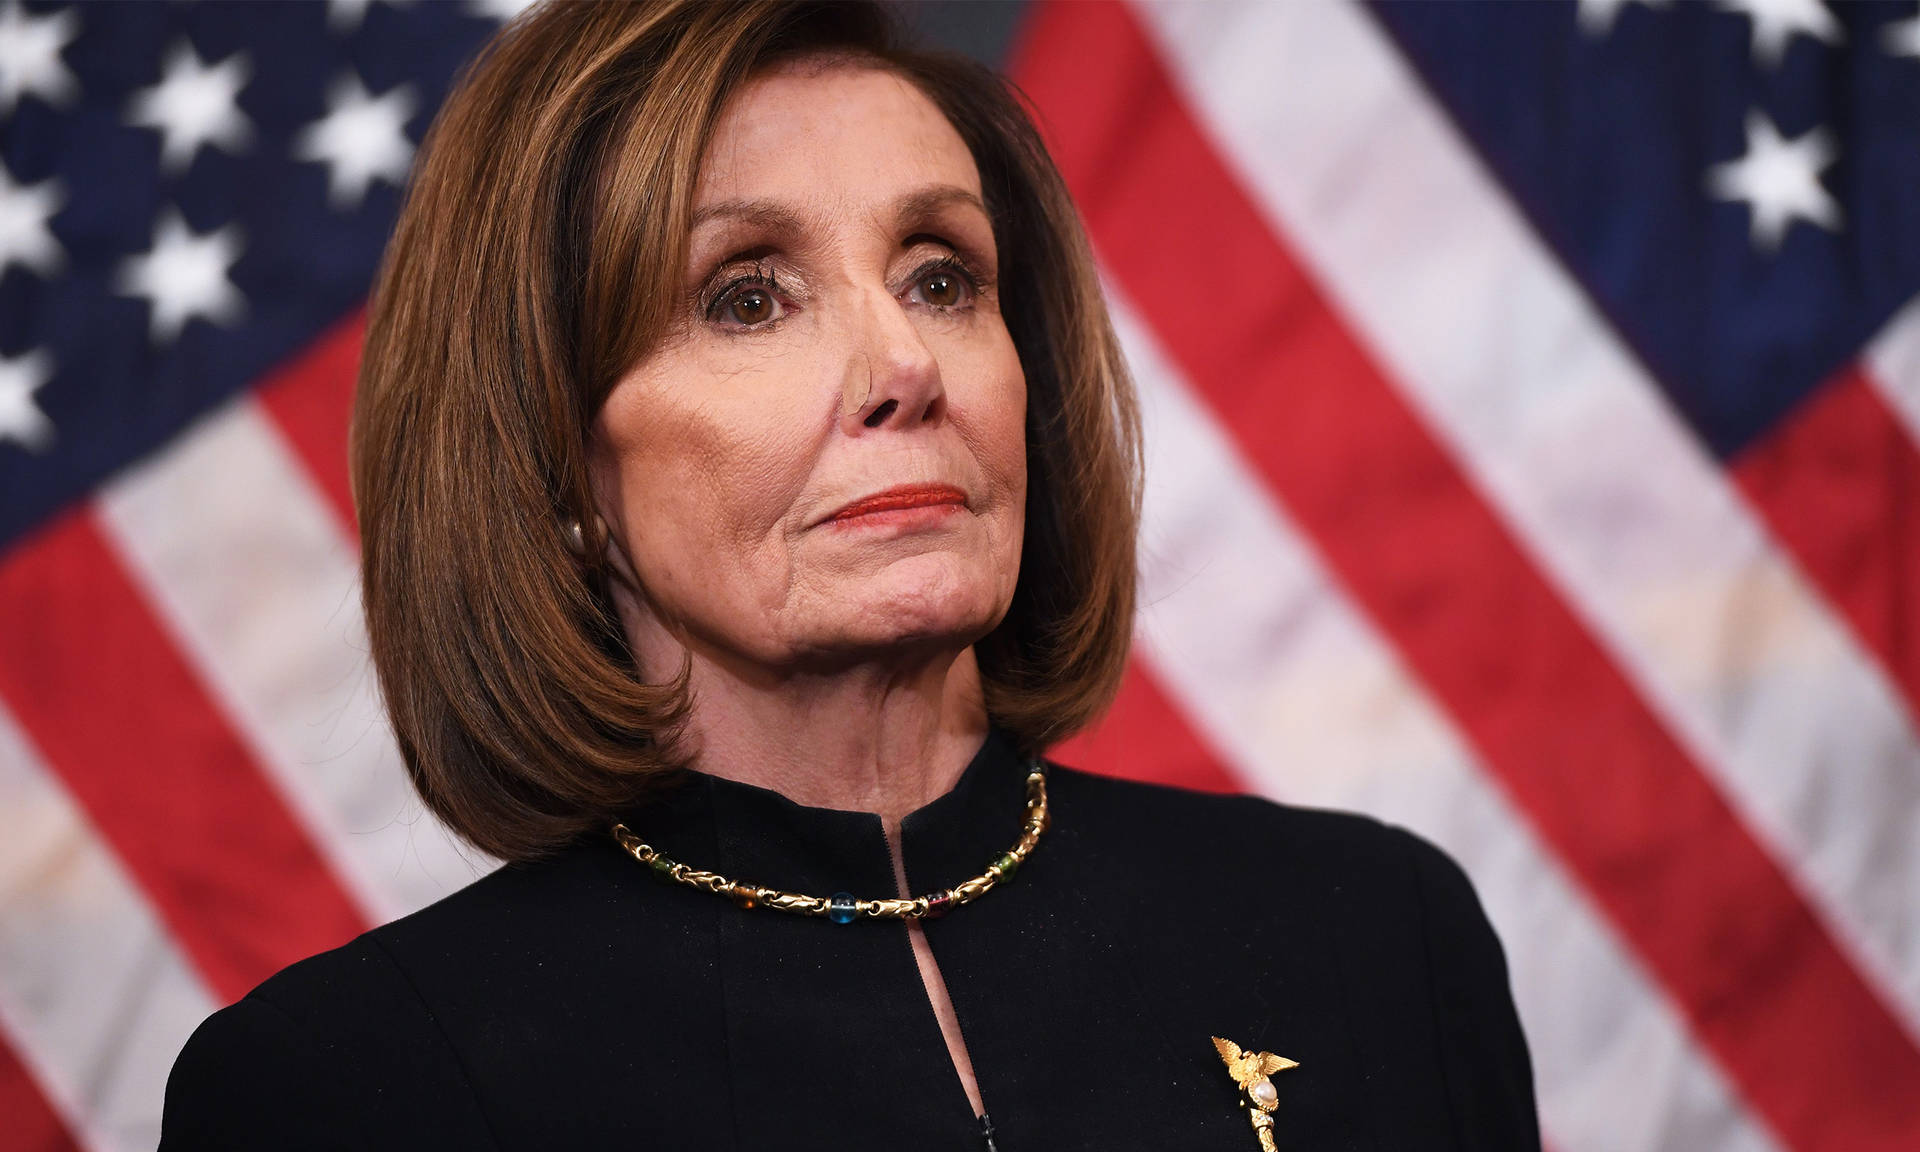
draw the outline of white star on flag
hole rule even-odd
[[[1920,12],[1916,15],[1899,21],[1892,22],[1882,27],[1880,34],[1881,44],[1885,51],[1892,55],[1920,59]]]
[[[0,274],[12,263],[46,277],[57,273],[64,263],[64,253],[50,229],[50,220],[66,199],[58,181],[52,178],[33,185],[16,185],[4,164],[0,162]]]
[[[294,154],[298,159],[327,163],[329,170],[329,203],[337,211],[361,205],[372,179],[379,178],[396,185],[404,183],[414,149],[404,127],[418,105],[411,87],[400,85],[376,98],[370,95],[357,76],[349,72],[335,83],[329,97],[329,114],[305,128],[295,141]]]
[[[1755,62],[1777,68],[1794,34],[1805,34],[1829,44],[1839,43],[1843,36],[1842,27],[1833,15],[1817,0],[1717,0],[1717,7],[1746,15],[1752,20],[1752,52]]]
[[[1580,27],[1587,35],[1604,36],[1610,32],[1620,13],[1628,4],[1639,2],[1650,8],[1665,8],[1670,0],[1578,0],[1577,16]]]
[[[18,357],[0,356],[0,441],[12,440],[36,452],[45,450],[54,440],[54,425],[34,401],[34,392],[53,376],[53,357],[42,348]]]
[[[250,78],[251,69],[244,53],[234,53],[217,65],[206,65],[185,39],[173,46],[160,82],[133,94],[127,115],[130,123],[159,130],[162,137],[161,167],[175,173],[187,170],[201,145],[216,144],[230,153],[238,153],[252,142],[252,125],[238,106],[237,97]]]
[[[1843,225],[1840,207],[1820,183],[1817,175],[1837,157],[1831,134],[1819,126],[1792,140],[1785,140],[1767,117],[1757,110],[1749,113],[1746,123],[1747,151],[1741,158],[1714,166],[1708,173],[1708,192],[1717,199],[1745,201],[1751,209],[1751,237],[1756,246],[1770,253],[1776,252],[1791,222],[1797,218],[1834,232]]]
[[[171,211],[159,222],[150,252],[126,259],[117,274],[116,292],[147,297],[151,303],[150,336],[155,343],[172,342],[191,318],[199,317],[216,324],[231,324],[243,314],[246,300],[228,276],[243,247],[237,224],[202,234],[192,232],[178,211]]]
[[[79,86],[60,54],[78,33],[79,17],[73,10],[62,10],[35,17],[11,0],[0,8],[0,115],[12,112],[20,96],[31,93],[58,107],[76,95]]]

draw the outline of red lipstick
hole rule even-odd
[[[945,506],[966,507],[966,493],[950,485],[938,484],[901,485],[857,500],[832,513],[828,520],[835,522],[841,522],[867,515],[911,509]]]

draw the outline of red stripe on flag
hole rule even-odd
[[[0,1131],[4,1131],[4,1146],[11,1152],[78,1152],[80,1145],[69,1132],[63,1120],[47,1100],[37,1083],[4,1037],[0,1037],[0,1119]]]
[[[292,359],[274,370],[256,389],[260,401],[331,504],[350,538],[357,536],[348,461],[350,419],[358,368],[366,330],[366,315],[361,309],[340,321]]]
[[[293,960],[347,941],[367,924],[173,643],[83,507],[65,514],[6,554],[0,570],[0,695],[131,872],[212,988],[232,999]]]
[[[1753,445],[1735,462],[1734,473],[1746,494],[1828,600],[1839,609],[1862,644],[1879,659],[1910,705],[1920,713],[1920,452],[1860,366],[1854,364],[1827,382],[1766,438]]]
[[[1567,608],[1306,276],[1191,119],[1133,16],[1114,4],[1044,4],[1031,18],[1014,73],[1033,97],[1102,254],[1169,351],[1355,598],[1459,725],[1482,760],[1646,960],[1757,1110],[1791,1146],[1805,1150],[1910,1149],[1920,1144],[1920,1051],[1834,944],[1799,893]]]
[[[1049,752],[1050,759],[1105,775],[1213,792],[1243,792],[1247,788],[1221,766],[1221,762],[1167,696],[1138,656],[1128,662],[1119,691],[1106,716],[1094,727],[1067,740]]]

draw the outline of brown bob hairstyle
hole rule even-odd
[[[974,62],[904,48],[877,3],[666,3],[545,3],[503,29],[467,71],[425,141],[375,292],[353,419],[352,474],[363,548],[363,590],[375,664],[406,766],[427,807],[481,850],[509,860],[534,858],[606,823],[668,772],[687,766],[677,740],[691,705],[686,669],[671,683],[642,682],[614,608],[585,464],[590,425],[610,389],[675,324],[698,165],[722,105],[758,70],[800,56],[827,55],[902,75],[944,112],[974,156],[1001,255],[1000,305],[1026,375],[1028,492],[1022,568],[1008,615],[975,648],[990,719],[1034,752],[1083,727],[1111,701],[1127,654],[1133,617],[1140,458],[1136,404],[1077,215],[1035,128],[1009,84]],[[567,548],[567,523],[586,525],[586,560]]]

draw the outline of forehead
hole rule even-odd
[[[801,61],[780,66],[754,77],[732,96],[719,117],[701,165],[694,208],[733,199],[816,200],[827,197],[850,202],[848,206],[886,203],[899,191],[935,184],[955,185],[980,195],[978,171],[964,142],[936,106],[911,83],[899,75],[860,63]]]

